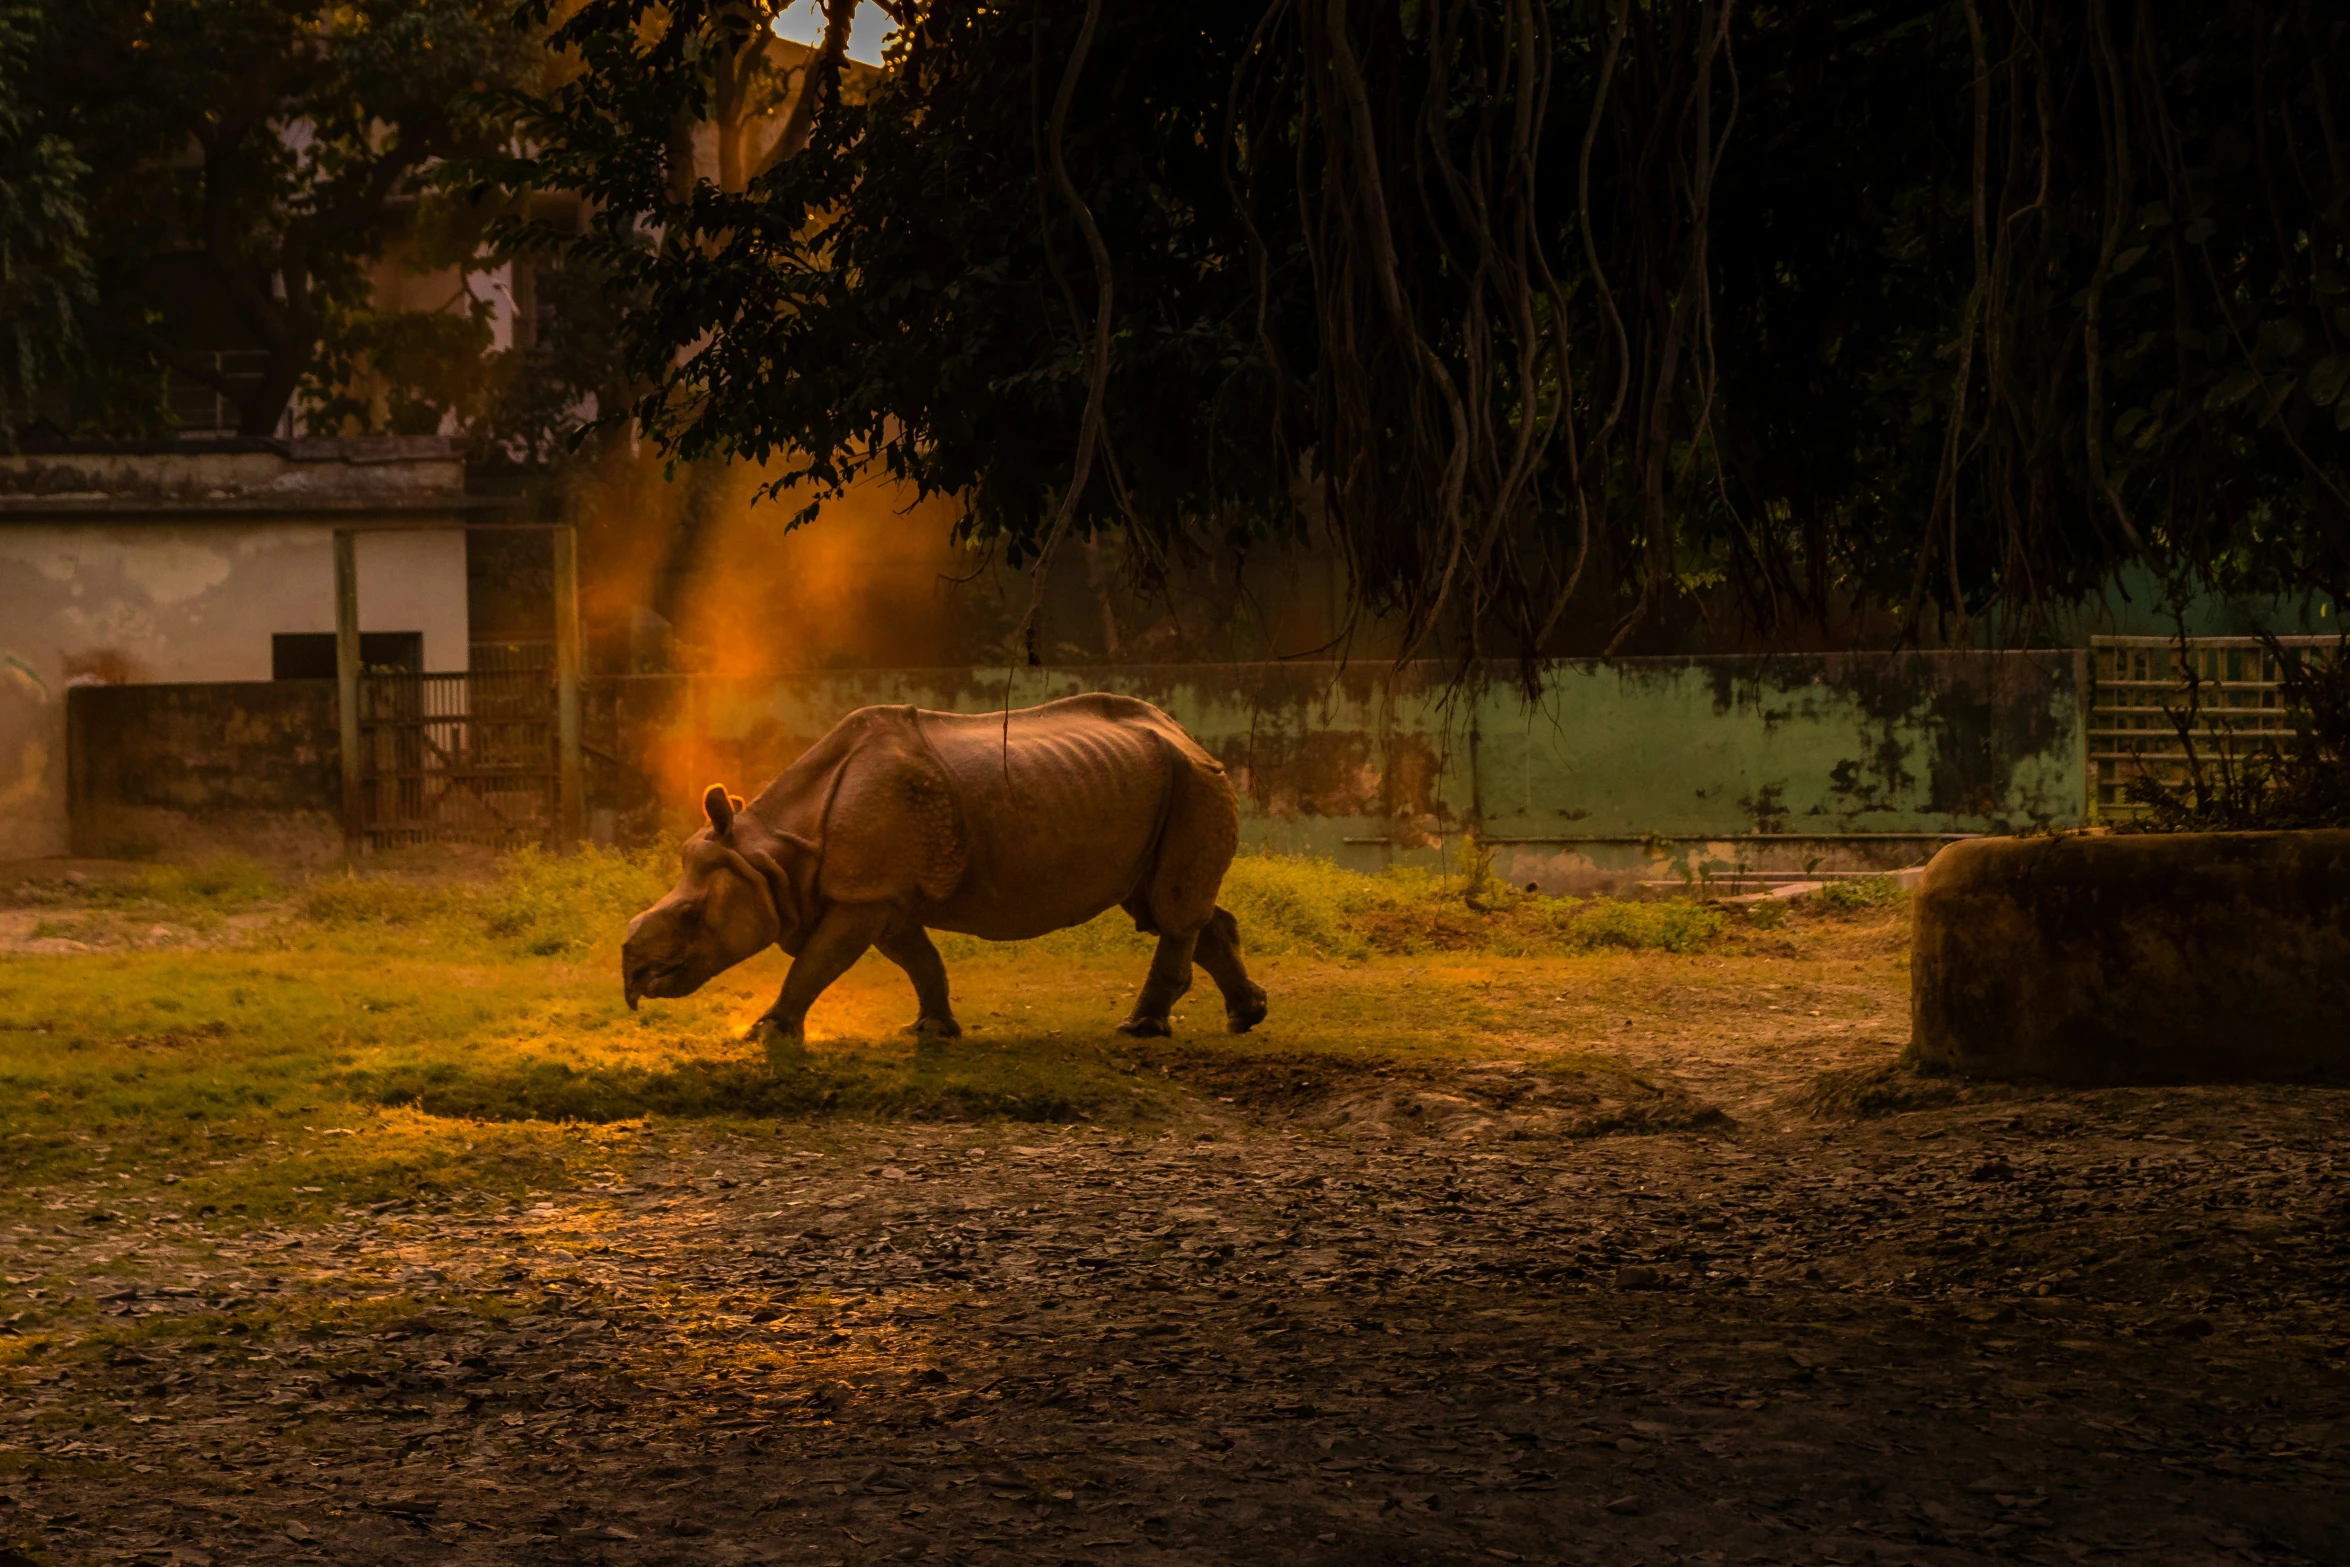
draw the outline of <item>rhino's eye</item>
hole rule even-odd
[[[678,912],[681,923],[691,925],[700,923],[702,911],[700,903],[690,903],[679,906]]]

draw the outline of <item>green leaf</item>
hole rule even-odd
[[[2217,411],[2229,407],[2243,400],[2259,385],[2259,377],[2250,367],[2239,367],[2228,374],[2206,394],[2204,405],[2208,410]]]
[[[2289,317],[2276,317],[2261,323],[2257,331],[2256,351],[2264,362],[2272,363],[2297,357],[2306,344],[2306,335],[2299,321]]]
[[[2311,401],[2320,406],[2331,406],[2337,402],[2346,380],[2350,380],[2350,355],[2332,354],[2318,361],[2311,371],[2306,382],[2306,390]]]

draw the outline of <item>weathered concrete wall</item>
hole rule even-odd
[[[362,534],[357,546],[362,629],[423,632],[428,669],[465,669],[469,646],[461,463],[439,443],[328,443],[310,456],[269,451],[62,454],[0,458],[0,859],[63,853],[69,837],[65,766],[66,690],[79,684],[268,680],[273,633],[334,630],[332,536],[337,523],[440,523],[443,531],[391,531]]]
[[[308,862],[340,854],[340,774],[334,682],[305,680],[74,688],[66,696],[73,853],[96,857],[187,857],[222,847]]]
[[[1914,896],[1912,1061],[1928,1069],[2082,1083],[2170,1082],[2350,1076],[2350,831],[2058,837],[1953,844],[1934,860]]]
[[[1701,881],[1756,871],[1887,868],[1923,862],[1947,835],[2078,824],[2084,800],[2081,658],[2072,655],[1950,653],[1561,663],[1548,668],[1534,702],[1510,687],[1456,688],[1446,668],[1318,664],[1176,665],[1050,671],[865,671],[738,683],[650,677],[614,682],[599,693],[605,749],[620,773],[605,802],[644,831],[661,815],[681,820],[710,780],[749,792],[855,706],[897,702],[974,713],[1100,688],[1137,695],[1166,708],[1226,764],[1243,796],[1249,842],[1363,865],[1441,858],[1471,826],[1495,849],[1499,874],[1559,891],[1623,890],[1662,877]]]
[[[67,690],[81,684],[269,680],[273,633],[333,631],[332,525],[298,522],[22,524],[0,520],[0,859],[63,853],[68,835],[64,759]],[[423,632],[428,668],[463,669],[468,656],[464,534],[448,531],[364,534],[357,543],[362,629]]]
[[[1642,660],[1553,666],[1531,704],[1514,689],[1456,687],[1444,668],[1286,664],[1170,665],[1018,672],[959,670],[846,672],[751,682],[639,676],[590,684],[591,814],[598,838],[644,839],[678,831],[712,780],[749,794],[855,707],[888,703],[979,713],[1096,689],[1126,692],[1162,705],[1224,762],[1244,800],[1244,836],[1256,846],[1320,854],[1364,869],[1398,861],[1441,862],[1472,829],[1494,849],[1497,873],[1553,891],[1593,892],[1724,882],[1752,872],[1883,869],[1921,863],[1950,835],[2078,824],[2083,796],[2077,659],[2070,656],[1924,654],[1765,660]],[[239,745],[299,747],[293,726],[271,740],[246,686],[187,687],[156,713],[187,716],[187,727],[137,741],[141,781],[102,796],[129,809],[242,809],[227,751],[201,737],[200,710]],[[91,725],[159,724],[127,697],[87,708]],[[331,699],[305,754],[332,754]],[[201,761],[173,772],[167,747],[185,743]]]

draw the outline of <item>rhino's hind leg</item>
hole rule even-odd
[[[1117,1031],[1135,1037],[1166,1037],[1172,1032],[1169,1016],[1172,1006],[1190,987],[1197,933],[1178,936],[1162,931],[1150,969],[1130,1016],[1117,1025]]]
[[[1168,1017],[1174,1003],[1190,988],[1195,955],[1214,953],[1207,961],[1220,986],[1239,969],[1235,926],[1222,935],[1206,935],[1219,913],[1212,902],[1238,842],[1237,808],[1233,792],[1220,769],[1176,756],[1169,811],[1152,864],[1143,882],[1122,904],[1141,930],[1160,936],[1149,975],[1130,1016],[1119,1031],[1138,1036],[1162,1036],[1171,1032]]]
[[[876,942],[877,949],[906,972],[915,987],[919,1009],[918,1020],[904,1031],[911,1034],[951,1038],[960,1037],[962,1030],[951,1009],[947,976],[943,961],[924,929],[917,924]]]
[[[1268,1010],[1266,990],[1249,979],[1242,957],[1236,919],[1220,905],[1197,940],[1196,962],[1210,974],[1225,999],[1228,1032],[1244,1034],[1265,1018]]]

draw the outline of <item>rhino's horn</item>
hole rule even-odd
[[[703,803],[714,832],[722,837],[728,832],[739,801],[728,793],[723,784],[712,784],[705,793]]]

